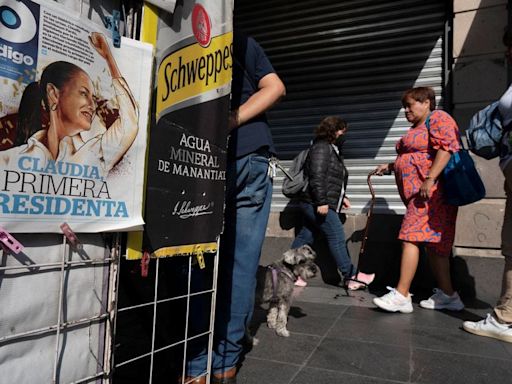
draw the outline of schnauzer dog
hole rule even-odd
[[[294,286],[294,283],[299,276],[305,281],[315,276],[317,272],[317,267],[314,262],[316,255],[315,251],[307,244],[298,248],[289,250],[284,253],[283,257],[265,268],[261,268],[258,272],[258,281],[256,294],[258,304],[269,303],[269,307],[267,315],[267,324],[269,328],[274,329],[278,336],[289,337],[289,332],[287,329],[287,319],[290,308]]]

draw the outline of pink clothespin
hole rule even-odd
[[[149,269],[150,255],[148,251],[144,251],[143,256],[141,260],[141,277],[145,277],[144,278],[148,276]]]
[[[13,253],[15,254],[19,254],[24,248],[24,246],[20,243],[11,235],[4,228],[0,227],[0,243],[4,247],[8,249]]]
[[[67,239],[68,241],[71,245],[73,247],[77,250],[81,250],[82,249],[82,245],[76,235],[67,223],[63,222],[60,226],[61,229],[64,235]]]

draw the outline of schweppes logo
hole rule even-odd
[[[161,62],[158,72],[157,104],[156,108],[157,116],[162,111],[185,100],[199,95],[205,92],[222,87],[231,81],[232,71],[232,32],[230,32],[213,38],[207,47],[202,47],[198,43],[190,45],[172,53]]]

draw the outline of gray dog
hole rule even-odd
[[[288,313],[290,308],[294,286],[294,283],[299,276],[305,281],[315,276],[317,271],[317,267],[314,262],[316,254],[310,246],[305,245],[298,248],[289,250],[284,253],[283,257],[265,268],[261,268],[258,272],[258,280],[256,296],[259,303],[269,303],[269,309],[267,315],[267,324],[269,328],[274,329],[279,336],[288,337],[290,332],[286,329]]]

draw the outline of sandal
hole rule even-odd
[[[348,279],[347,289],[350,290],[354,290],[365,289],[369,286],[368,285],[372,283],[375,277],[375,273],[371,274],[366,274],[358,271],[357,275],[353,276],[352,278]]]

